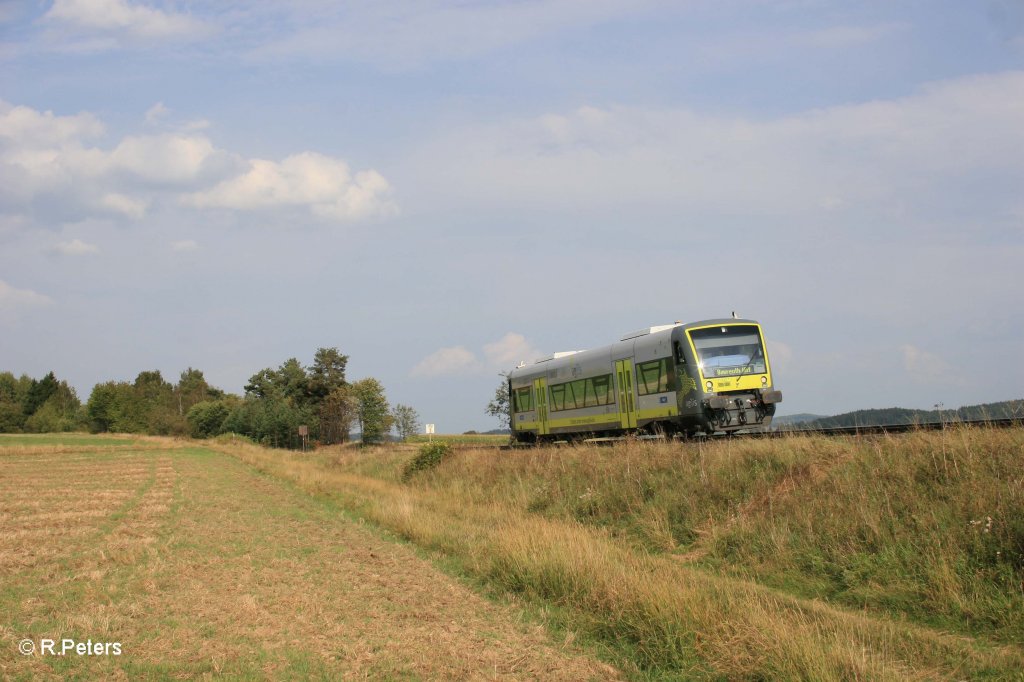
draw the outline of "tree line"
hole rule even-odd
[[[410,405],[389,405],[383,385],[372,377],[349,383],[345,374],[348,358],[336,348],[318,348],[309,367],[303,366],[297,358],[290,358],[275,368],[264,368],[251,376],[241,397],[210,386],[200,370],[189,368],[181,373],[176,384],[165,380],[158,370],[140,372],[134,382],[111,381],[95,385],[86,403],[82,404],[73,388],[50,372],[40,380],[0,371],[0,433],[76,431],[138,433],[206,438],[233,432],[262,444],[278,447],[299,447],[299,426],[307,426],[309,438],[322,444],[345,443],[356,426],[364,443],[385,440],[394,429],[403,440],[419,430],[419,416]]]

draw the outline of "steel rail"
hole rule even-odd
[[[854,426],[803,428],[797,425],[768,430],[731,433],[696,437],[702,440],[713,440],[729,438],[781,438],[805,436],[848,436],[898,434],[922,431],[933,431],[966,427],[1003,428],[1024,427],[1024,417],[969,420],[951,420],[911,423],[858,425]],[[477,445],[455,445],[457,449],[488,448],[507,450],[551,446],[555,447],[572,444],[593,445],[613,445],[617,443],[639,439],[635,436],[622,436],[618,437],[594,438],[575,441],[564,440],[535,444]],[[644,436],[638,440],[666,440],[662,437]]]
[[[787,426],[768,433],[777,433],[785,435],[794,434],[847,435],[898,433],[941,430],[965,426],[997,428],[1007,428],[1024,426],[1024,418],[1020,417],[1004,418],[969,420],[949,420],[925,422],[915,422],[896,424],[877,424],[816,428],[802,428],[798,425]]]

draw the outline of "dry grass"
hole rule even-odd
[[[1024,667],[1018,634],[1021,592],[1020,538],[1013,519],[1024,518],[1021,431],[964,430],[942,434],[913,434],[907,438],[835,440],[811,437],[779,441],[734,441],[691,447],[634,445],[610,449],[583,448],[509,453],[459,452],[408,486],[396,482],[409,453],[351,454],[306,457],[251,448],[232,449],[238,458],[316,492],[335,492],[349,508],[426,548],[443,552],[493,588],[559,607],[563,626],[609,643],[646,674],[695,674],[732,678],[917,679],[978,677],[1015,678]],[[964,611],[989,614],[982,625],[958,615]],[[993,517],[988,533],[968,521]],[[838,576],[834,567],[851,565],[858,570]]]
[[[567,647],[553,646],[545,631],[520,621],[516,610],[495,607],[419,559],[409,548],[384,540],[340,515],[336,507],[258,473],[229,457],[169,441],[147,441],[146,449],[124,448],[82,456],[79,446],[66,463],[48,453],[3,452],[0,456],[0,503],[3,515],[0,554],[0,679],[289,678],[604,679],[617,677],[616,671]],[[22,637],[122,642],[124,653],[121,657],[22,657],[15,648]]]

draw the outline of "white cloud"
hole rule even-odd
[[[176,241],[171,243],[171,249],[175,252],[189,252],[198,250],[200,245],[195,241],[190,239],[186,240]]]
[[[0,313],[11,313],[26,309],[49,305],[54,302],[49,297],[27,289],[17,289],[0,279]]]
[[[867,49],[882,49],[884,41],[900,37],[914,29],[914,25],[908,22],[846,23],[809,27],[796,24],[797,28],[781,28],[762,24],[752,28],[740,21],[735,30],[712,31],[705,38],[695,40],[692,46],[694,60],[704,68],[735,68],[753,63],[775,62],[780,64],[795,59],[813,59],[827,56],[823,51],[837,50],[860,51]]]
[[[509,2],[466,3],[455,0],[422,1],[418,0],[398,0],[385,3],[378,2],[327,4],[319,12],[306,5],[290,15],[273,17],[277,25],[288,27],[286,36],[257,48],[255,55],[275,59],[288,56],[353,59],[375,63],[390,68],[410,68],[426,62],[451,59],[462,59],[489,52],[569,27],[578,28],[613,20],[620,16],[636,12],[653,3],[648,0],[520,0]]]
[[[181,127],[188,132],[202,130],[209,128],[211,124],[207,119],[196,119],[185,122]]]
[[[185,14],[168,12],[124,0],[56,0],[44,19],[81,30],[118,34],[149,39],[178,37],[192,39],[209,34],[210,27],[198,20]]]
[[[185,185],[201,180],[205,176],[214,174],[231,166],[233,160],[227,152],[216,149],[208,138],[196,135],[162,134],[153,136],[132,136],[124,138],[110,154],[108,162],[113,171],[127,173],[145,181],[170,184]]]
[[[395,207],[388,199],[390,187],[387,181],[374,170],[360,171],[353,175],[345,161],[310,152],[286,157],[281,163],[257,159],[250,161],[250,169],[247,173],[223,182],[209,190],[196,193],[187,198],[186,203],[199,207],[211,207],[244,210],[302,206],[321,217],[342,221],[389,215],[395,213]]]
[[[147,123],[152,125],[157,123],[166,117],[171,112],[162,102],[158,102],[145,112],[145,119]]]
[[[6,145],[15,143],[20,147],[30,148],[56,146],[102,135],[105,127],[94,115],[85,112],[68,116],[55,116],[52,111],[40,112],[25,106],[16,106],[0,101],[0,138]]]
[[[411,370],[410,375],[414,377],[434,377],[446,375],[471,374],[479,371],[482,365],[473,353],[462,346],[440,348],[422,360]]]
[[[489,373],[510,370],[516,367],[520,361],[530,362],[544,355],[532,346],[523,335],[513,332],[509,332],[494,342],[484,344],[482,351],[483,359],[463,346],[444,347],[426,357],[410,371],[412,377],[433,377],[445,375],[457,375]]]
[[[94,145],[91,139],[103,134],[102,124],[92,115],[58,116],[24,107],[14,107],[0,101],[0,204],[7,215],[34,215],[42,223],[77,220],[93,216],[108,216],[140,220],[157,204],[252,211],[290,209],[306,210],[327,220],[342,222],[395,214],[397,210],[390,198],[390,184],[376,170],[351,171],[345,161],[309,151],[291,156],[280,162],[261,160],[246,161],[242,156],[216,147],[208,137],[195,133],[167,133],[125,136],[111,150]]]
[[[424,180],[415,188],[432,201],[447,200],[464,207],[472,201],[496,210],[502,206],[564,207],[578,212],[580,206],[641,205],[682,210],[737,210],[785,215],[835,213],[866,207],[878,211],[914,208],[934,210],[935,202],[959,197],[965,176],[991,174],[1024,182],[1024,125],[1024,71],[960,78],[928,85],[905,97],[807,111],[764,120],[702,113],[684,109],[649,110],[632,107],[581,107],[571,111],[459,129],[426,145],[413,157],[413,171]]]
[[[916,380],[926,382],[933,382],[941,380],[952,382],[954,375],[952,368],[947,362],[937,355],[910,344],[906,344],[900,347],[903,355],[904,370]]]
[[[191,189],[219,180],[240,162],[236,156],[215,148],[209,139],[195,135],[130,136],[123,139],[110,151],[92,145],[92,140],[103,133],[103,125],[89,113],[61,116],[0,102],[0,194],[7,213],[32,212],[45,216],[79,219],[94,214],[142,218],[153,198],[152,185]]]
[[[855,47],[877,42],[885,38],[891,37],[909,29],[911,25],[904,23],[884,23],[871,25],[838,25],[812,31],[802,34],[796,34],[790,39],[794,44],[831,49]]]
[[[99,252],[99,248],[95,245],[84,242],[77,238],[70,241],[59,242],[53,246],[51,250],[56,253],[73,256],[95,254]]]
[[[211,124],[207,119],[196,119],[181,121],[172,119],[171,111],[162,101],[155,104],[147,110],[144,116],[146,124],[153,127],[158,127],[171,128],[186,133],[192,133],[210,128]]]
[[[114,192],[103,195],[98,204],[116,214],[119,214],[132,219],[139,219],[144,216],[147,208],[147,202],[139,199],[134,199],[125,195]]]
[[[793,356],[793,350],[788,344],[772,339],[766,340],[768,350],[769,360],[773,369],[780,370],[785,370],[791,367]]]
[[[483,352],[488,364],[496,368],[507,370],[513,369],[521,362],[532,362],[543,354],[532,346],[523,335],[510,331],[497,341],[484,345]]]

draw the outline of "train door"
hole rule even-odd
[[[538,423],[538,435],[546,435],[550,433],[548,422],[548,416],[546,382],[545,378],[534,379],[535,405]]]
[[[618,399],[620,422],[621,428],[637,428],[637,416],[632,383],[633,364],[631,359],[615,361],[618,391]]]

